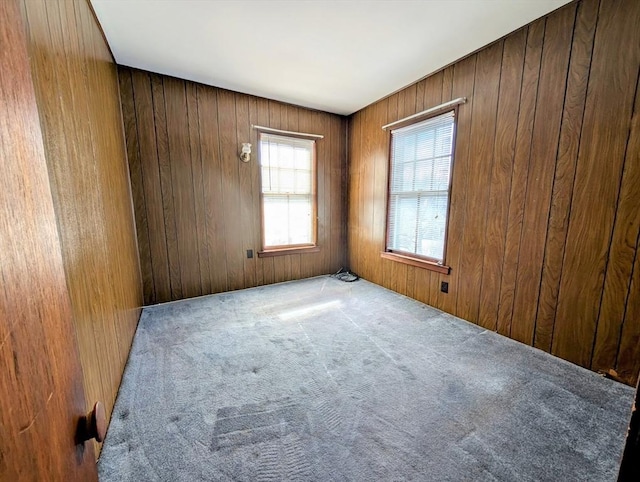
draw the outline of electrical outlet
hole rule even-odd
[[[253,251],[252,249],[248,249],[246,253],[247,253],[247,258],[251,259],[252,257],[253,259]]]
[[[440,287],[441,292],[446,293],[448,293],[448,289],[449,287],[448,282],[442,281],[441,284],[441,289]]]

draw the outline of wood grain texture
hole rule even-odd
[[[590,365],[611,245],[611,240],[617,208],[632,115],[640,62],[640,31],[636,28],[640,21],[640,2],[601,2],[593,54],[575,182],[552,346],[552,353],[584,366]],[[628,44],[629,48],[620,49],[620,45]]]
[[[130,158],[138,230],[148,230],[148,242],[140,243],[145,285],[145,303],[149,304],[335,272],[346,263],[346,217],[343,193],[346,187],[346,122],[345,118],[120,66],[120,79],[128,87],[122,90],[122,108],[127,127],[126,136],[128,150],[139,154]],[[317,142],[318,166],[318,232],[319,252],[260,258],[256,254],[261,248],[260,172],[258,161],[258,137],[251,124],[323,134],[325,138]],[[237,156],[242,142],[251,142],[253,146],[252,162],[242,163]],[[245,255],[250,248],[255,256],[250,259]],[[134,88],[128,89],[129,78]]]
[[[498,306],[508,218],[509,198],[513,169],[513,160],[515,145],[526,41],[526,30],[522,29],[505,40],[501,67],[499,101],[496,122],[496,130],[494,150],[494,158],[489,189],[489,202],[487,210],[486,243],[484,252],[478,321],[480,325],[495,331],[497,327]]]
[[[474,99],[471,121],[470,145],[474,147],[469,152],[470,162],[473,167],[473,182],[469,182],[465,191],[465,227],[462,238],[460,265],[460,270],[466,275],[458,279],[456,311],[463,318],[476,323],[478,319],[480,291],[485,243],[485,237],[477,233],[485,234],[487,218],[486,212],[489,199],[489,191],[494,153],[496,123],[503,45],[502,41],[478,52],[477,57],[473,95]]]
[[[464,234],[466,193],[470,178],[473,174],[471,170],[470,149],[471,119],[475,98],[468,94],[474,90],[475,76],[477,57],[474,55],[455,64],[453,78],[453,97],[468,96],[467,103],[459,106],[456,124],[456,143],[455,141],[451,185],[451,195],[447,235],[447,247],[446,262],[453,266],[451,274],[448,278],[449,288],[447,295],[440,305],[442,309],[451,313],[456,312],[456,304],[460,275],[460,262],[462,251],[462,239]]]
[[[513,318],[519,322],[512,326],[511,337],[526,344],[533,344],[533,339],[547,227],[555,164],[557,154],[566,82],[575,14],[575,3],[561,10],[547,19],[540,70],[540,75],[531,144],[522,231],[517,273],[516,290],[514,297]]]
[[[640,163],[640,72],[639,74],[631,132],[628,145],[625,166],[612,242],[612,252],[606,279],[595,347],[593,364],[598,368],[609,369],[612,358],[608,353],[613,352],[612,348],[618,339],[620,344],[615,366],[616,371],[626,380],[632,379],[640,370],[640,258],[639,254],[640,240],[638,213],[638,186],[640,182],[638,178]],[[625,290],[628,271],[630,270],[631,279],[626,296],[624,310],[618,307],[616,302],[622,303],[618,294],[607,296],[609,287],[618,285],[619,289]],[[631,261],[634,233],[636,237],[632,268],[625,263]],[[621,327],[618,315],[624,311]],[[610,279],[615,276],[619,281]]]
[[[583,0],[571,3],[444,69],[352,115],[349,121],[349,261],[361,276],[500,333],[598,371],[616,370],[625,382],[634,384],[640,369],[638,342],[640,338],[640,296],[638,288],[638,234],[640,230],[637,104],[640,34],[637,28],[640,4],[631,0],[615,1]],[[465,96],[468,103],[459,106],[452,183],[446,261],[451,274],[432,273],[371,255],[384,244],[384,232],[380,225],[386,217],[387,165],[376,158],[377,152],[390,147],[374,135],[383,123],[375,110],[386,103],[387,123],[419,111],[440,97],[442,101]],[[449,282],[449,293],[440,293],[440,282]]]
[[[632,279],[634,259],[637,255],[638,241],[640,230],[640,211],[639,207],[640,193],[640,83],[637,82],[635,103],[629,138],[627,145],[624,167],[610,249],[601,308],[599,313],[592,365],[594,369],[606,371],[616,364],[616,352],[613,348],[620,337],[624,322],[626,331],[624,339],[625,345],[635,337],[636,345],[640,340],[638,333],[640,319],[625,314],[628,299],[631,298],[629,308],[635,302],[634,298],[638,297],[637,289],[629,291]],[[623,366],[623,371],[629,372],[631,367],[640,365],[632,353],[625,353],[617,364]],[[627,346],[622,345],[621,350],[626,350]]]
[[[184,297],[192,297],[201,295],[200,263],[198,255],[197,236],[194,195],[192,160],[198,162],[197,153],[192,154],[190,142],[185,83],[176,79],[167,77],[163,79],[165,109],[166,113],[168,148],[168,164],[170,168],[174,210],[182,214],[175,217],[177,263],[179,267],[179,274],[174,281],[180,286],[180,290]],[[182,130],[186,119],[187,130]]]
[[[560,277],[568,224],[578,150],[582,128],[584,110],[599,4],[599,0],[585,0],[578,5],[578,9],[573,39],[558,149],[547,232],[547,236],[541,281],[535,332],[534,346],[549,352],[551,348],[553,329],[557,305]]]
[[[75,433],[78,420],[85,412],[85,400],[79,356],[75,338],[72,313],[51,191],[35,90],[30,67],[25,24],[17,0],[0,2],[0,62],[3,68],[0,78],[0,161],[0,251],[2,255],[0,266],[0,410],[0,480],[15,481],[63,480],[70,481],[97,481],[93,445],[75,445]]]
[[[499,333],[510,337],[512,328],[513,312],[513,306],[515,295],[518,263],[522,231],[522,223],[524,215],[525,199],[534,119],[538,88],[545,23],[545,19],[541,19],[528,26],[520,103],[513,163],[512,181],[509,202],[508,215],[499,299],[497,327]]]
[[[140,144],[137,133],[136,114],[134,106],[134,93],[132,75],[119,77],[121,97],[131,107],[123,112],[123,124],[127,138],[131,138],[132,142],[127,145],[127,156],[129,163],[129,169],[132,186],[137,186],[131,191],[135,193],[133,200],[135,217],[144,219],[144,223],[139,226],[136,233],[140,254],[141,270],[145,279],[143,279],[144,294],[145,298],[154,296],[155,286],[152,275],[153,271],[150,254],[151,250],[149,240],[148,219],[145,209],[145,194],[142,170],[140,159]]]
[[[47,2],[34,0],[22,2],[22,14],[27,30],[32,73],[44,139],[45,156],[47,161],[67,283],[71,300],[74,323],[82,365],[87,411],[97,399],[103,401],[110,416],[139,316],[142,299],[142,287],[123,128],[117,70],[91,10],[85,1],[67,2]],[[133,155],[134,179],[140,175],[138,160]],[[135,130],[129,121],[127,128],[132,134]],[[138,207],[143,196],[136,196]]]
[[[142,185],[135,183],[132,175],[132,192],[144,188],[144,211],[135,216],[146,216],[147,220],[146,224],[149,232],[165,231],[164,211],[161,192],[161,182],[158,155],[155,134],[151,135],[148,130],[138,130],[137,125],[146,125],[153,124],[154,120],[153,102],[150,78],[133,71],[131,75],[133,87],[133,96],[128,107],[135,106],[136,131],[138,138],[140,159],[147,159],[147,162],[139,162],[142,173],[140,180]],[[152,296],[170,297],[171,285],[168,264],[168,254],[166,238],[156,238],[149,236],[149,258],[152,269],[151,277],[153,281],[154,290]],[[127,108],[123,108],[123,118],[130,115]],[[123,102],[129,102],[123,90]],[[143,274],[147,279],[148,284],[148,274]],[[130,172],[134,171],[130,164]],[[141,255],[141,260],[146,256]],[[139,232],[142,226],[138,226]]]
[[[348,132],[348,150],[350,159],[349,170],[348,211],[348,244],[350,256],[349,257],[350,268],[357,273],[361,272],[360,267],[360,262],[361,258],[360,253],[362,246],[360,239],[360,227],[361,217],[358,211],[361,196],[360,189],[360,174],[361,162],[350,162],[353,160],[362,158],[360,151],[362,122],[361,120],[362,112],[358,112],[351,117]]]

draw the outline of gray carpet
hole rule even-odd
[[[476,481],[615,481],[634,390],[534,349],[495,334],[363,280],[348,284],[326,276],[172,303],[144,309],[99,464],[101,481],[302,480],[335,481]]]

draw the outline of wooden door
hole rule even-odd
[[[38,114],[26,47],[25,29],[15,0],[0,0],[0,165],[0,481],[88,481],[97,480],[93,449],[90,444],[75,445],[75,433],[78,420],[84,413],[85,402],[74,331],[44,153]]]

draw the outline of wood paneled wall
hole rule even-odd
[[[0,482],[41,481],[91,482],[98,481],[93,447],[79,448],[74,443],[78,418],[86,413],[81,371],[73,326],[71,305],[67,289],[34,89],[27,50],[26,34],[17,0],[2,0],[0,4],[0,170],[0,343]]]
[[[146,304],[150,304],[301,278],[337,271],[346,262],[346,212],[345,208],[346,170],[346,118],[147,72],[121,67],[119,71],[123,111]],[[256,256],[261,247],[260,190],[257,131],[250,128],[252,124],[293,131],[323,134],[325,139],[317,141],[318,179],[318,243],[321,252],[262,258]],[[250,163],[239,162],[238,153],[242,142],[251,142],[254,147]],[[250,248],[255,252],[251,260],[245,255]]]
[[[117,69],[91,9],[86,0],[64,1],[22,0],[22,13],[28,33],[31,64],[60,239],[84,379],[87,409],[97,400],[102,400],[110,416],[139,316],[142,299],[142,292],[118,88]]]
[[[487,328],[596,371],[615,370],[624,381],[634,384],[640,368],[640,257],[637,252],[640,221],[640,97],[638,86],[640,58],[640,2],[633,0],[583,0],[568,5],[460,61],[352,115],[349,125],[349,252],[351,267],[365,278],[432,305]],[[448,276],[380,258],[384,246],[389,135],[380,128],[384,124],[463,95],[469,100],[459,108],[446,262],[452,268]],[[449,294],[440,292],[440,281],[449,281]]]

